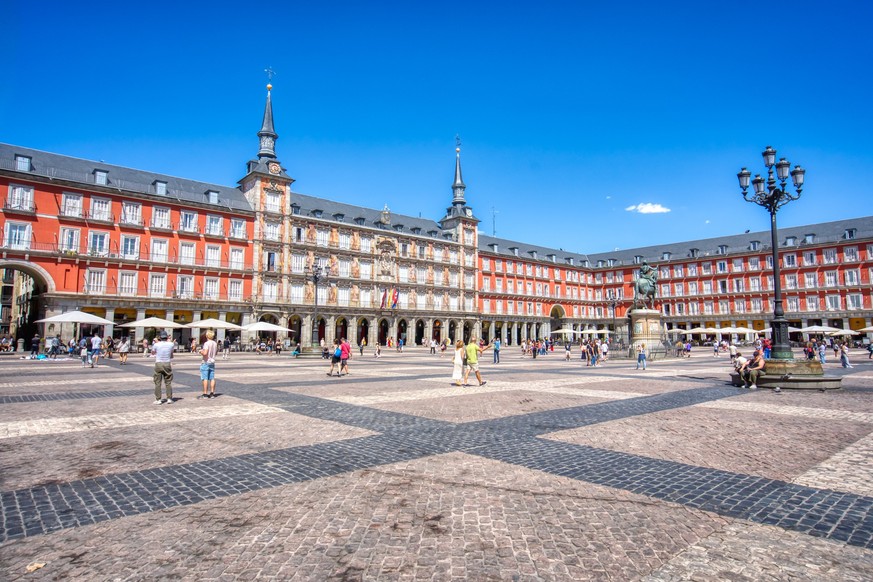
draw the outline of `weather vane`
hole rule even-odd
[[[268,78],[268,82],[272,83],[272,78],[275,74],[275,72],[270,66],[263,71],[267,74]]]
[[[459,134],[456,134],[456,147],[460,148],[462,144]]]

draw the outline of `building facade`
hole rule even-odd
[[[153,316],[188,324],[212,317],[240,325],[266,321],[291,329],[287,337],[307,347],[339,337],[370,344],[401,340],[414,344],[475,336],[514,344],[565,329],[627,341],[627,312],[632,306],[633,282],[643,261],[657,268],[658,304],[667,328],[746,326],[764,330],[772,312],[772,267],[768,233],[757,233],[588,255],[481,235],[473,210],[467,203],[458,148],[451,201],[442,219],[430,220],[336,202],[293,192],[294,180],[278,157],[269,84],[257,151],[236,187],[220,186],[0,143],[0,192],[3,196],[0,267],[29,281],[27,317],[18,316],[17,336],[58,332],[68,338],[73,328],[40,329],[33,320],[78,308],[112,320],[116,325]],[[786,316],[796,327],[818,324],[857,330],[873,322],[873,217],[781,229],[779,249]],[[183,342],[203,331],[195,327],[174,333]],[[8,276],[3,305],[15,306],[19,299],[8,294]],[[126,332],[111,326],[105,333],[119,336]]]

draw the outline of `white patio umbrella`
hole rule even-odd
[[[736,328],[735,327],[736,333],[741,334],[757,333],[759,331],[754,329],[746,327],[741,326]]]
[[[708,333],[708,328],[699,327],[695,327],[685,331],[686,334],[699,334]]]
[[[122,324],[118,327],[141,328],[147,328],[151,327],[158,328],[182,328],[184,325],[166,319],[155,317],[150,317],[143,319]]]
[[[188,328],[213,329],[222,329],[239,330],[243,327],[226,321],[219,320],[214,318],[208,318],[206,319],[192,322],[184,325],[183,327]]]
[[[99,325],[114,325],[114,322],[98,316],[85,312],[74,310],[39,320],[34,323],[73,323]]]
[[[716,328],[712,328],[716,330],[714,333],[721,334],[731,334],[738,333],[737,328],[736,328],[729,326],[728,327]]]
[[[841,329],[829,326],[814,325],[801,328],[799,331],[803,333],[829,333],[841,331]]]
[[[272,323],[263,321],[259,321],[242,327],[242,330],[255,332],[259,331],[268,332],[293,332],[294,330]]]
[[[859,332],[852,330],[842,329],[837,331],[828,333],[827,335],[834,336],[844,336],[855,335],[859,333]]]
[[[855,330],[861,333],[873,333],[873,326],[867,326],[869,327],[865,327],[858,330]]]

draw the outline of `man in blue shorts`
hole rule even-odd
[[[214,340],[215,332],[211,329],[206,332],[207,341],[201,347],[199,352],[202,357],[202,361],[200,367],[200,373],[203,391],[198,399],[216,398],[215,389],[216,385],[215,374],[215,359],[218,349],[217,343]]]

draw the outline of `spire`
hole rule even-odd
[[[273,119],[271,97],[272,84],[267,83],[267,96],[262,126],[258,134],[260,142],[260,148],[258,154],[258,158],[276,158],[274,147],[278,136],[275,132],[273,124]]]
[[[466,204],[464,195],[465,193],[465,185],[462,179],[460,156],[460,148],[461,142],[459,136],[456,136],[457,145],[456,150],[456,162],[454,182],[452,187],[453,193],[453,198],[452,202],[453,206],[463,206]]]

